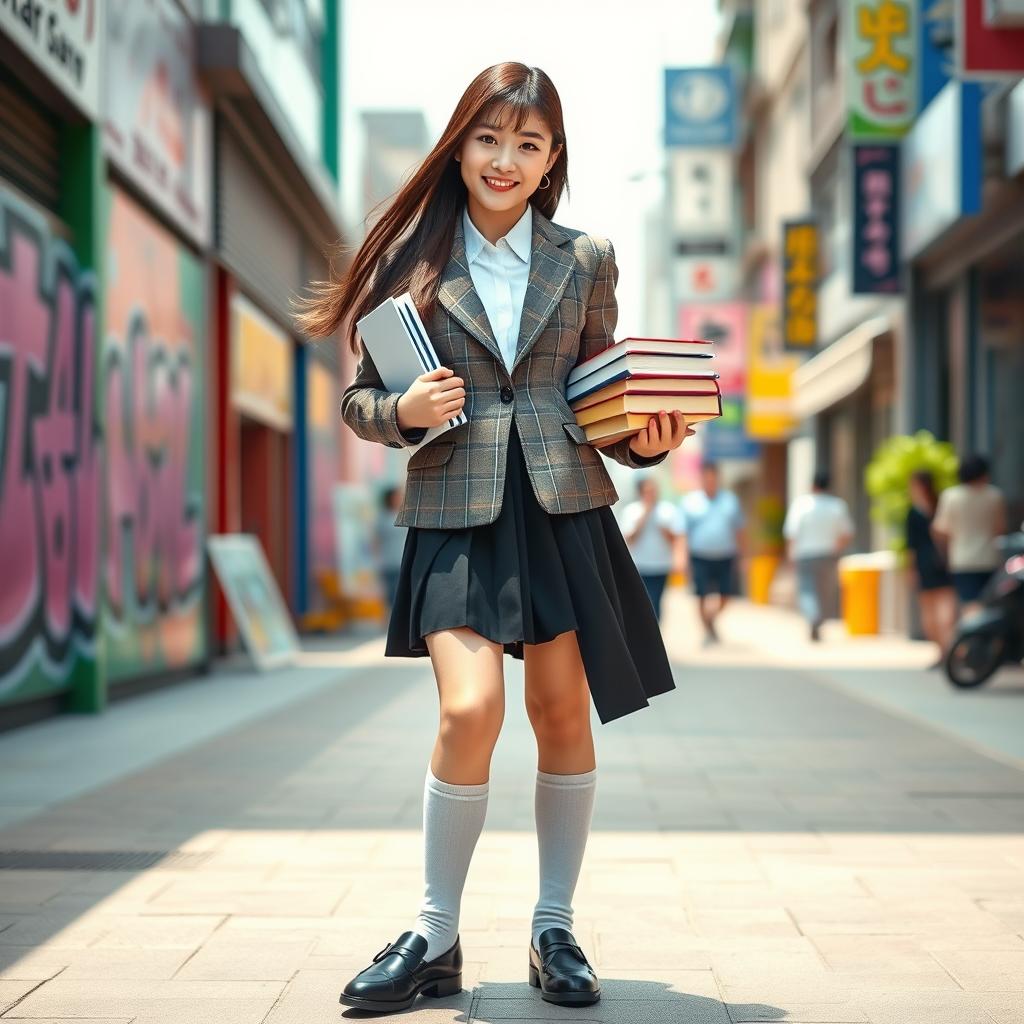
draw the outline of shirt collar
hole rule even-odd
[[[527,203],[527,209],[519,220],[504,236],[513,252],[525,263],[529,262],[531,253],[533,221],[532,204]],[[473,223],[466,206],[463,211],[464,237],[467,263],[471,264],[476,260],[487,241]]]

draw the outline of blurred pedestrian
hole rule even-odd
[[[410,175],[336,281],[320,282],[299,323],[307,336],[325,337],[342,327],[360,362],[340,404],[343,421],[362,439],[396,448],[420,444],[426,432],[465,409],[469,423],[449,431],[411,455],[399,521],[410,528],[384,652],[387,657],[430,657],[439,696],[439,729],[423,782],[424,894],[416,920],[343,987],[341,1003],[363,1009],[392,1012],[409,1008],[420,994],[443,997],[461,991],[463,964],[459,925],[463,888],[489,800],[489,767],[504,718],[504,654],[518,656],[525,664],[525,705],[536,739],[535,799],[540,882],[528,937],[529,979],[545,1001],[582,1007],[600,1000],[600,983],[574,934],[572,901],[590,831],[597,775],[591,711],[604,723],[649,707],[649,698],[676,688],[656,615],[610,506],[618,499],[604,459],[638,470],[659,464],[694,431],[670,401],[639,430],[597,451],[568,411],[564,388],[572,368],[615,344],[617,263],[610,241],[551,221],[566,189],[568,152],[560,98],[550,78],[539,68],[504,61],[483,70],[465,90],[437,144]],[[417,377],[404,392],[389,391],[355,330],[362,315],[407,290],[420,311],[442,366]]]
[[[720,640],[714,622],[724,609],[730,596],[738,594],[737,560],[744,552],[744,519],[739,502],[734,493],[719,486],[719,469],[715,460],[705,459],[701,465],[702,488],[686,494],[679,504],[678,530],[682,540],[684,570],[691,576],[705,633],[704,646]],[[717,595],[717,603],[712,602],[712,595]]]
[[[952,636],[956,615],[956,597],[948,569],[929,529],[939,502],[932,472],[921,468],[911,475],[909,486],[911,504],[907,515],[905,527],[907,549],[913,553],[922,626],[925,636],[939,647],[940,655],[931,668],[941,667]]]
[[[402,502],[403,488],[399,485],[387,487],[381,497],[381,505],[376,524],[375,544],[378,568],[384,588],[388,611],[394,606],[400,577],[400,570],[407,532],[407,528],[395,524],[395,519]]]
[[[1005,498],[1000,490],[990,482],[989,461],[981,454],[969,454],[961,461],[958,472],[960,483],[943,491],[939,496],[931,531],[940,549],[944,552],[963,615],[976,610],[981,592],[999,563],[999,553],[995,538],[1007,532],[1007,510]]]
[[[672,569],[673,549],[676,537],[676,510],[672,502],[659,499],[658,482],[653,476],[641,477],[637,484],[637,499],[627,505],[623,511],[621,525],[623,534],[660,621],[663,595],[668,576]]]
[[[820,641],[820,627],[826,619],[838,616],[838,558],[853,538],[854,527],[846,502],[841,498],[829,493],[830,476],[827,470],[819,469],[814,474],[811,493],[797,497],[790,506],[783,525],[789,557],[796,567],[799,606],[810,627],[810,640]]]

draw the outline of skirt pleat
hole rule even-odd
[[[397,657],[420,657],[429,655],[423,638],[431,632],[465,626],[503,647],[506,653],[523,659],[523,644],[543,644],[566,632],[575,630],[587,679],[599,720],[604,724],[647,706],[650,697],[674,689],[674,681],[655,612],[611,509],[607,506],[576,513],[550,514],[539,505],[530,482],[514,422],[510,434],[502,508],[496,521],[486,525],[457,530],[408,528],[398,588],[389,623],[385,655]]]

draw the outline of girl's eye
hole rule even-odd
[[[493,135],[482,135],[478,137],[478,141],[485,142],[488,140],[496,141]],[[528,142],[523,145],[528,145],[534,150],[539,151],[538,147],[531,142]]]

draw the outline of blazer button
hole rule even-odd
[[[507,385],[501,388],[500,395],[501,401],[505,404],[509,404],[513,401],[514,395],[513,389]]]

